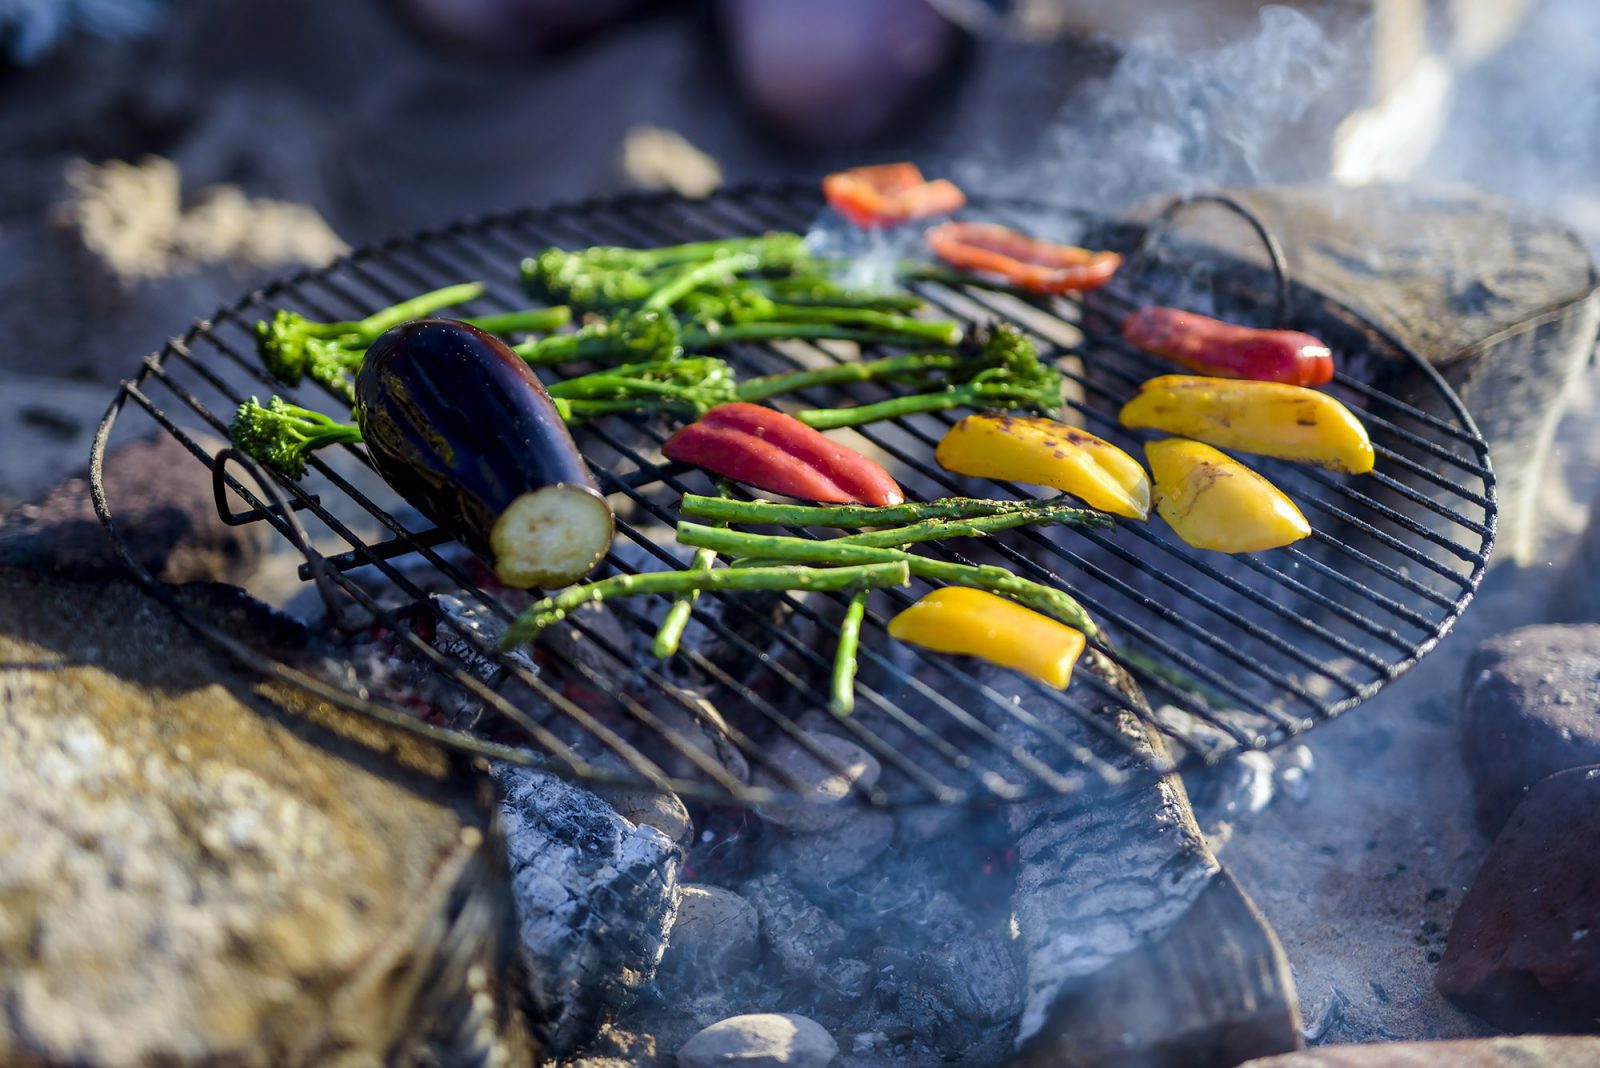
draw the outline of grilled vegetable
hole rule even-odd
[[[1184,542],[1196,548],[1232,553],[1261,551],[1286,545],[1310,535],[1311,528],[1295,504],[1264,477],[1206,444],[1177,438],[1146,443],[1146,454],[1154,476],[1157,511]]]
[[[597,245],[573,251],[552,247],[522,261],[521,270],[526,287],[548,300],[590,310],[645,306],[666,309],[694,289],[745,271],[792,268],[808,259],[803,236],[781,232],[752,237],[700,242],[648,249]]]
[[[836,409],[811,409],[797,413],[797,418],[811,427],[826,429],[863,425],[882,420],[957,407],[975,407],[1005,409],[1026,408],[1054,415],[1061,408],[1062,378],[1060,372],[1040,359],[1035,342],[1007,324],[996,324],[981,345],[982,359],[989,365],[968,379],[934,392],[897,397],[872,404]]]
[[[235,445],[256,460],[296,479],[304,476],[307,455],[312,451],[332,444],[361,442],[359,427],[339,423],[325,414],[294,405],[274,395],[264,406],[254,397],[238,407],[230,423],[229,432]]]
[[[767,524],[806,527],[813,526],[842,528],[885,527],[936,520],[970,519],[1005,514],[1049,511],[1061,507],[1058,501],[951,498],[881,507],[845,505],[836,506],[798,505],[759,500],[745,501],[686,493],[680,501],[680,513],[685,517],[728,523]]]
[[[1149,484],[1141,465],[1122,450],[1086,431],[1047,419],[991,414],[969,415],[947,431],[937,447],[936,458],[941,467],[959,474],[1050,486],[1076,496],[1094,508],[1130,518],[1146,519],[1150,504]]]
[[[1335,369],[1330,348],[1315,337],[1298,331],[1260,329],[1231,324],[1194,313],[1166,307],[1147,307],[1128,315],[1121,326],[1123,337],[1132,345],[1203,375],[1284,383],[1305,387],[1320,386],[1331,380]]]
[[[494,336],[464,323],[431,318],[396,327],[379,338],[368,351],[356,379],[356,415],[369,453],[380,474],[415,507],[487,559],[501,582],[516,587],[565,585],[587,574],[609,549],[614,518],[546,391],[533,371]]]
[[[1175,375],[1145,381],[1139,393],[1122,408],[1118,418],[1125,427],[1155,429],[1221,447],[1316,465],[1351,474],[1364,474],[1374,467],[1374,450],[1364,427],[1349,409],[1332,397],[1319,391],[1287,384]]]
[[[859,167],[828,175],[822,182],[823,196],[834,209],[858,227],[872,229],[894,226],[915,219],[952,212],[965,205],[965,197],[959,188],[947,180],[926,181],[915,163],[899,162],[890,164]]]
[[[341,393],[348,393],[351,373],[358,367],[367,347],[384,332],[394,326],[475,299],[485,291],[482,283],[464,283],[425,293],[382,310],[360,321],[316,322],[289,310],[278,310],[272,319],[255,324],[258,354],[267,370],[282,382],[292,385],[307,377]],[[570,309],[562,306],[505,313],[466,320],[493,334],[548,332],[564,325],[570,320]]]
[[[1042,294],[1053,294],[1098,288],[1110,281],[1122,263],[1122,256],[1112,252],[1090,250],[1036,239],[1002,225],[984,223],[948,222],[933,228],[925,235],[928,245],[941,260],[956,268],[998,276],[1024,290]]]
[[[1087,642],[1080,631],[1006,599],[981,590],[948,586],[931,592],[892,618],[887,629],[892,637],[939,652],[972,655],[998,665],[1017,670],[1056,688],[1066,689],[1077,661]]]
[[[554,383],[546,388],[563,419],[569,423],[614,412],[665,412],[695,417],[720,404],[736,399],[736,382],[727,363],[714,357],[682,357],[631,364],[627,364]]]
[[[664,444],[662,452],[670,459],[690,463],[727,478],[776,493],[813,501],[891,505],[905,500],[900,488],[880,465],[782,413],[748,403],[739,402],[717,406],[694,423],[677,430]]]
[[[849,538],[815,540],[722,529],[684,521],[676,526],[678,542],[688,546],[711,549],[725,555],[760,561],[786,561],[810,564],[851,565],[904,561],[910,566],[911,574],[929,581],[983,589],[1037,609],[1094,637],[1099,629],[1078,602],[1063,590],[1024,579],[1001,567],[964,565],[917,555],[898,549],[859,543]]]
[[[699,569],[620,575],[567,589],[525,609],[502,636],[500,646],[506,650],[533,639],[544,629],[555,624],[581,606],[621,597],[652,594],[675,595],[691,591],[750,590],[797,590],[853,592],[862,589],[908,584],[910,570],[904,562],[890,561],[857,566],[835,567],[779,567]]]

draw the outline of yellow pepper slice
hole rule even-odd
[[[1047,419],[1006,415],[976,414],[965,417],[948,431],[936,448],[936,459],[943,468],[958,474],[1046,485],[1078,497],[1092,508],[1129,518],[1144,519],[1149,515],[1150,491],[1147,476],[1138,462],[1121,449],[1081,429]]]
[[[1174,438],[1147,443],[1145,450],[1154,478],[1157,511],[1184,542],[1198,548],[1230,553],[1259,551],[1284,546],[1309,535],[1312,529],[1296,505],[1264,477],[1205,443]]]
[[[1055,687],[1066,689],[1076,662],[1085,647],[1085,637],[1078,630],[998,595],[968,587],[944,587],[929,593],[891,619],[887,631],[894,638],[940,652],[976,656],[1003,667],[1014,669]]]
[[[1145,382],[1139,393],[1122,408],[1119,418],[1125,427],[1157,429],[1221,447],[1316,465],[1351,474],[1365,474],[1374,467],[1374,451],[1365,428],[1348,408],[1324,392],[1288,384],[1168,374]]]

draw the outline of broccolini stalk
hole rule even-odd
[[[649,594],[677,594],[695,590],[785,590],[852,591],[864,588],[904,585],[909,581],[910,570],[903,562],[889,561],[857,566],[815,568],[790,566],[668,571],[620,575],[566,589],[525,609],[502,636],[500,647],[507,650],[531,640],[547,627],[558,623],[578,607],[619,597]]]
[[[610,318],[587,323],[574,333],[553,335],[513,346],[513,351],[531,365],[544,366],[580,361],[608,362],[631,359],[645,361],[675,358],[683,353],[683,346],[677,321],[671,314],[656,310],[635,310],[623,312]]]
[[[933,392],[905,396],[851,408],[813,409],[796,413],[796,418],[817,430],[857,426],[887,419],[957,407],[1004,409],[1025,408],[1052,415],[1060,413],[1063,381],[1060,371],[1040,360],[1035,343],[1007,324],[995,326],[984,348],[995,364],[964,382]]]
[[[230,434],[236,446],[259,462],[295,479],[304,477],[307,456],[313,450],[338,443],[358,443],[362,440],[360,429],[353,425],[342,424],[324,414],[292,404],[274,395],[264,406],[254,397],[239,406],[230,423]]]
[[[521,267],[525,286],[555,303],[567,303],[590,310],[634,306],[651,298],[663,285],[684,277],[684,269],[718,260],[742,259],[736,269],[710,270],[707,279],[744,271],[791,269],[808,259],[803,238],[793,233],[775,233],[767,235],[647,249],[600,246],[571,251],[552,248],[523,260]],[[670,306],[671,301],[655,305]]]
[[[295,312],[279,309],[271,319],[255,323],[258,354],[269,373],[284,383],[294,386],[307,376],[333,388],[347,382],[350,369],[358,365],[366,347],[381,334],[397,325],[476,298],[485,290],[481,283],[464,283],[418,295],[360,320],[325,323],[311,320]]]
[[[814,526],[844,528],[887,527],[936,519],[963,519],[983,516],[1045,510],[1059,506],[1060,498],[1045,500],[997,500],[973,498],[946,498],[924,502],[910,502],[889,506],[851,505],[800,505],[761,500],[744,501],[686,493],[680,501],[680,514],[686,517],[732,524],[765,524],[804,527]]]
[[[741,382],[738,388],[739,400],[755,402],[775,396],[812,388],[870,381],[886,381],[934,375],[941,373],[958,378],[969,364],[958,355],[946,353],[915,353],[851,362],[810,370],[760,376]]]
[[[694,590],[677,596],[659,626],[652,645],[654,655],[660,659],[668,659],[676,653],[700,591]],[[691,569],[710,570],[718,556],[713,550],[700,549],[695,552],[690,565]],[[718,491],[722,499],[731,498],[731,486],[724,480],[719,480]]]
[[[714,550],[725,555],[745,557],[763,561],[788,561],[813,565],[854,565],[903,561],[909,566],[913,575],[932,581],[983,589],[1042,612],[1080,630],[1091,638],[1098,634],[1098,627],[1073,597],[1063,591],[1021,578],[1004,568],[991,565],[972,566],[931,559],[895,549],[845,543],[840,539],[821,541],[720,529],[684,521],[677,524],[677,540],[684,545]]]
[[[830,681],[830,705],[836,715],[847,716],[854,710],[854,689],[857,670],[860,632],[870,591],[862,590],[853,595],[839,623],[839,636]]]
[[[547,390],[563,419],[569,422],[610,413],[633,411],[672,411],[695,418],[712,408],[735,398],[735,380],[727,363],[714,357],[688,357],[623,365],[548,385]]]

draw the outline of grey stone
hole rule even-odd
[[[104,473],[107,496],[117,531],[136,560],[162,581],[177,583],[201,581],[244,582],[258,567],[273,532],[264,522],[230,527],[217,515],[209,469],[170,436],[124,445],[107,454]],[[80,577],[125,575],[126,569],[95,514],[87,477],[76,477],[59,484],[35,503],[16,507],[0,525],[0,563]],[[209,434],[195,434],[200,446],[212,452],[226,444]]]
[[[812,834],[774,834],[768,856],[770,862],[807,888],[826,888],[851,879],[868,870],[890,848],[895,830],[895,819],[891,813],[871,809],[847,810],[845,820],[833,829]]]
[[[387,1060],[456,1061],[508,1024],[505,947],[515,931],[502,868],[490,838],[491,798],[443,752],[230,666],[138,588],[126,582],[76,583],[0,567],[0,959],[0,1063],[218,1063],[288,1065]],[[265,642],[287,623],[234,591],[188,586],[184,606],[247,640]],[[266,650],[299,663],[300,647],[272,643]]]
[[[1436,978],[1438,989],[1505,1031],[1600,1031],[1600,764],[1560,772],[1535,784],[1496,838],[1484,865],[1455,915]]]
[[[680,886],[676,919],[670,933],[668,947],[661,964],[663,971],[670,971],[698,986],[702,979],[741,968],[753,961],[759,946],[759,917],[751,904],[734,892],[717,886],[686,884]]]
[[[606,1017],[629,1005],[656,972],[675,916],[677,873],[682,857],[680,848],[655,828],[630,823],[592,792],[544,773],[502,764],[495,772],[504,794],[501,812],[519,927],[519,943],[527,966],[533,998],[542,1010],[541,1030],[547,1047],[557,1053],[572,1052],[594,1035]]]
[[[1430,1042],[1396,1042],[1321,1047],[1247,1061],[1238,1068],[1533,1068],[1587,1068],[1600,1062],[1600,1037],[1565,1037],[1523,1035],[1519,1036]]]
[[[825,964],[837,956],[846,936],[844,929],[801,895],[779,875],[769,874],[744,885],[743,893],[760,917],[763,939],[783,969],[796,979],[814,979]]]
[[[1476,790],[1478,823],[1486,834],[1495,835],[1531,786],[1548,775],[1579,765],[1600,762],[1600,625],[1543,625],[1522,628],[1482,643],[1467,665],[1461,724],[1463,751]]]
[[[768,752],[774,764],[784,770],[799,784],[792,788],[764,767],[754,772],[754,783],[781,791],[798,794],[799,800],[760,805],[755,809],[764,819],[795,831],[819,832],[835,828],[849,818],[852,806],[860,802],[850,796],[853,790],[868,790],[875,784],[881,771],[878,760],[855,743],[827,734],[813,733],[808,737],[831,757],[836,767],[831,767],[794,740],[786,738],[773,745]]]
[[[748,1068],[826,1068],[838,1055],[837,1043],[819,1024],[805,1017],[784,1013],[764,1013],[731,1017],[703,1029],[680,1048],[677,1057],[680,1068],[705,1068],[733,1064]]]

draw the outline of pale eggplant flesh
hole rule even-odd
[[[356,378],[356,415],[368,453],[381,476],[414,507],[488,561],[500,582],[513,587],[558,587],[574,582],[590,573],[611,546],[615,517],[536,373],[499,339],[466,323],[445,319],[422,319],[398,326],[381,335],[367,351]]]

